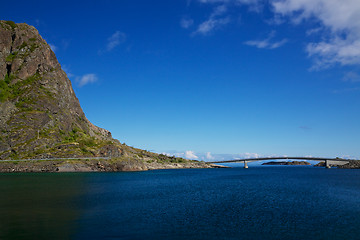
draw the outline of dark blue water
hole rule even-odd
[[[360,170],[328,169],[309,167],[286,167],[255,167],[251,168],[166,170],[128,173],[8,174],[0,174],[0,239],[360,239]]]

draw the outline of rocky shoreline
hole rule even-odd
[[[26,161],[22,160],[6,161],[0,161],[0,173],[41,172],[121,172],[142,171],[162,169],[177,169],[200,168],[228,168],[230,167],[219,165],[206,163],[206,162],[190,160],[184,160],[181,162],[167,162],[155,161],[152,159],[145,159],[116,158],[114,159],[88,159],[66,160],[30,160]],[[310,163],[303,161],[294,161],[292,162],[272,162],[264,163],[261,165],[311,165]],[[344,165],[331,165],[334,167],[344,169],[360,169],[360,162],[356,161],[351,161]],[[318,166],[323,167],[325,164],[321,162],[313,166]]]
[[[338,168],[343,169],[360,169],[360,161],[349,160],[349,162],[343,165],[338,165],[330,164],[330,167]],[[325,167],[325,162],[320,162],[316,164],[315,163],[314,167]]]
[[[227,167],[196,161],[190,161],[190,160],[179,163],[165,162],[147,161],[135,159],[114,159],[98,160],[83,159],[79,160],[40,160],[18,161],[0,161],[0,173],[25,172],[110,172],[133,171],[143,171],[159,169],[174,169],[197,168],[225,168]]]
[[[342,165],[337,166],[337,168],[348,169],[360,169],[360,162],[358,161],[349,161],[349,163]]]

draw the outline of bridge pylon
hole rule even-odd
[[[247,161],[244,160],[244,168],[247,169],[248,168]]]
[[[332,168],[331,167],[329,163],[329,160],[325,160],[325,167],[328,169]]]

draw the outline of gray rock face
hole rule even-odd
[[[66,74],[62,69],[54,53],[35,28],[24,23],[16,24],[10,21],[0,21],[0,159],[33,157],[88,156],[121,155],[121,144],[112,138],[109,131],[95,126],[87,120],[74,93],[71,83]]]

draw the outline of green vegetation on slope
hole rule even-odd
[[[6,75],[4,79],[5,80],[0,80],[0,102],[3,102],[7,100],[13,100],[25,93],[31,87],[33,83],[41,78],[40,74],[38,73],[37,73],[33,75],[22,81],[19,81],[14,84],[10,84],[11,82],[15,77],[14,75],[10,75],[10,76]],[[27,99],[23,99],[24,102]]]

